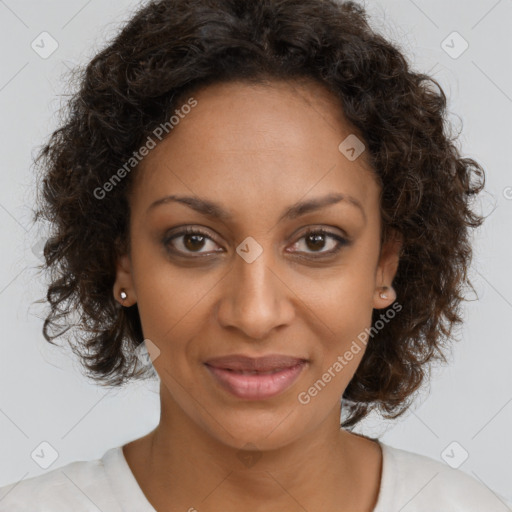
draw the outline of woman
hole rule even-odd
[[[470,231],[482,222],[469,203],[484,187],[484,171],[476,161],[461,157],[445,128],[446,95],[429,76],[413,73],[399,50],[369,28],[361,6],[329,0],[264,0],[244,3],[231,0],[162,0],[143,6],[114,40],[87,65],[79,90],[69,104],[67,120],[41,151],[42,193],[36,215],[52,222],[55,231],[45,246],[46,268],[53,271],[47,297],[52,308],[42,331],[51,343],[74,310],[80,311],[81,336],[72,345],[90,376],[99,383],[116,386],[157,373],[160,380],[161,420],[148,435],[107,451],[101,460],[80,461],[0,489],[0,510],[81,511],[300,511],[506,511],[505,503],[475,479],[441,462],[391,447],[350,430],[375,408],[392,418],[404,413],[433,361],[440,360],[453,328],[461,322],[459,306],[471,258]],[[153,365],[140,366],[146,349]]]

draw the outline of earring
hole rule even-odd
[[[385,286],[384,285],[383,290],[379,295],[381,299],[386,299],[388,298],[388,294],[384,292],[389,288]]]
[[[120,296],[123,301],[126,300],[127,296],[127,294],[124,290],[124,289],[120,291]]]

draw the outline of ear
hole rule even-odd
[[[403,241],[403,237],[399,232],[392,230],[387,240],[382,245],[376,272],[376,285],[374,297],[374,309],[381,309],[385,308],[392,304],[396,299],[396,293],[392,285],[393,280],[396,274],[398,268]],[[382,292],[385,296],[380,296]]]
[[[131,306],[137,302],[136,292],[133,283],[133,274],[130,255],[127,253],[117,257],[116,270],[116,279],[113,288],[114,297],[122,306]],[[122,301],[120,294],[121,290],[124,290],[127,295],[126,299]]]

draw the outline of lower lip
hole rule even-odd
[[[206,366],[210,372],[223,387],[239,398],[250,400],[258,400],[270,398],[283,392],[292,385],[302,371],[306,363],[302,362],[292,367],[286,368],[271,374],[244,374],[207,365]]]

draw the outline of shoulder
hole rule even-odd
[[[444,462],[438,461],[426,456],[393,447],[380,442],[383,452],[383,463],[381,489],[378,502],[375,512],[388,512],[388,508],[400,510],[404,512],[431,512],[435,510],[450,512],[479,512],[483,510],[487,512],[506,512],[510,510],[504,498],[473,477],[459,469],[454,469]]]
[[[68,512],[72,510],[76,512],[101,509],[108,506],[112,509],[108,480],[105,476],[105,472],[102,459],[85,461],[76,461],[34,477],[26,478],[16,482],[0,487],[0,512]],[[108,453],[116,449],[110,449]]]

